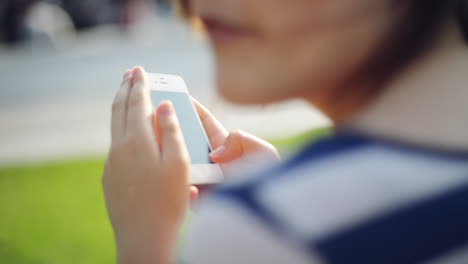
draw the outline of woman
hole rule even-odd
[[[423,262],[466,263],[468,232],[466,227],[468,195],[468,108],[468,65],[466,0],[351,0],[333,1],[305,0],[282,1],[278,0],[194,0],[182,2],[187,15],[200,18],[207,31],[216,56],[218,89],[221,95],[229,101],[242,104],[266,104],[293,98],[302,98],[317,106],[336,123],[333,137],[308,146],[294,158],[264,172],[221,187],[202,207],[195,221],[184,258],[186,263],[419,263]],[[115,98],[112,120],[112,144],[103,179],[109,215],[115,232],[118,263],[170,263],[173,259],[176,235],[189,202],[189,162],[174,111],[170,103],[162,103],[153,114],[143,69],[136,68],[126,72],[121,88]],[[213,161],[222,163],[261,150],[272,156],[276,153],[269,145],[252,136],[241,133],[228,134],[205,108],[197,106],[215,150],[212,156]],[[190,196],[196,196],[196,187],[190,187]]]

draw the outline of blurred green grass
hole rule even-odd
[[[69,161],[4,168],[0,169],[0,235],[0,263],[36,264],[69,263],[114,263],[114,252],[111,229],[107,220],[100,181],[100,177],[104,163],[103,159],[86,159],[88,160]]]
[[[53,264],[98,263],[102,264],[115,262],[115,252],[112,232],[106,214],[101,185],[101,175],[104,163],[104,157],[67,161],[63,161],[35,164],[18,165],[0,168],[0,263],[13,264]],[[284,153],[290,153],[307,142],[330,133],[329,127],[314,130],[289,138],[270,141]]]

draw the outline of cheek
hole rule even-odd
[[[271,56],[264,49],[252,47],[241,53],[246,56],[234,56],[230,58],[226,56],[217,56],[217,76],[218,90],[223,97],[229,101],[242,104],[264,104],[285,99],[288,93],[285,85],[280,85],[284,80],[281,76],[281,65],[274,64]]]
[[[236,103],[255,104],[263,104],[295,97],[309,98],[313,96],[317,96],[338,85],[367,59],[369,55],[383,35],[388,21],[387,15],[375,6],[368,5],[370,1],[330,1],[305,1],[294,1],[295,5],[271,4],[261,15],[258,22],[263,34],[259,40],[233,46],[230,50],[217,51],[219,91],[225,98]],[[361,2],[362,6],[353,10],[344,8],[352,2]],[[341,2],[344,6],[336,6],[336,2]],[[363,17],[362,12],[367,13]],[[372,12],[367,10],[373,8]]]
[[[327,30],[315,31],[306,31],[301,34],[292,34],[285,38],[279,35],[276,41],[270,42],[275,44],[272,53],[279,54],[277,59],[289,69],[289,74],[290,81],[295,83],[295,96],[303,96],[310,92],[314,93],[318,90],[332,89],[351,77],[373,54],[383,38],[388,27],[386,16],[374,16],[367,19],[355,21],[352,24],[344,25],[337,24],[336,27],[328,27]]]

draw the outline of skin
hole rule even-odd
[[[339,88],[366,85],[368,76],[364,76],[351,85],[347,83],[379,46],[400,16],[402,9],[391,0],[343,0],[339,1],[305,0],[282,1],[278,0],[193,0],[192,4],[196,15],[218,16],[244,28],[248,34],[232,37],[227,41],[221,42],[212,40],[217,66],[217,81],[220,94],[229,101],[244,104],[265,104],[295,98],[302,98],[318,104],[333,113],[333,103],[323,99],[331,91]],[[148,83],[143,68],[137,67],[125,72],[123,82],[114,100],[112,114],[112,142],[103,177],[103,184],[107,207],[116,238],[118,263],[171,263],[179,226],[192,199],[198,195],[198,189],[189,185],[190,163],[178,122],[171,104],[165,101],[154,110],[149,97]],[[271,145],[242,131],[228,133],[206,108],[194,101],[195,105],[212,145],[216,149],[211,155],[211,159],[223,165],[256,152],[262,152],[266,155],[279,160],[277,152]],[[367,105],[356,105],[356,111]]]
[[[279,0],[238,1],[224,0],[193,0],[192,4],[196,14],[215,16],[233,24],[241,26],[252,32],[249,36],[237,38],[222,44],[212,43],[216,56],[218,90],[223,97],[232,102],[243,104],[266,104],[297,97],[318,100],[332,90],[350,83],[345,83],[365,61],[369,55],[379,46],[381,41],[392,25],[399,17],[399,13],[390,1],[351,0],[329,1],[294,0],[287,3]]]
[[[154,110],[150,99],[148,82],[144,69],[139,66],[125,72],[121,86],[114,99],[112,110],[111,131],[111,145],[102,180],[108,213],[115,234],[118,263],[170,263],[179,226],[189,206],[189,201],[198,197],[198,188],[190,185],[190,162],[178,121],[171,102],[163,102]],[[262,152],[264,156],[279,160],[279,155],[272,145],[260,139],[241,131],[228,133],[206,108],[194,100],[194,104],[213,147],[218,149],[211,154],[211,159],[223,165],[253,153]]]
[[[112,142],[103,177],[103,185],[109,214],[115,233],[119,263],[143,263],[150,260],[156,263],[167,263],[169,259],[170,244],[175,243],[174,234],[177,230],[179,222],[183,217],[189,197],[189,159],[171,103],[163,102],[154,115],[148,92],[148,84],[142,68],[136,68],[126,72],[121,87],[114,100],[112,116]],[[165,245],[157,248],[150,246],[156,244],[160,239],[166,241]],[[166,217],[177,221],[166,221],[161,215]],[[152,208],[156,210],[140,210],[140,208]],[[155,141],[158,132],[160,142]],[[128,229],[128,225],[135,228]]]

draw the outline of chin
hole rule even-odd
[[[219,95],[225,100],[231,103],[242,105],[252,105],[261,104],[252,94],[247,92],[243,91],[237,87],[234,87],[231,83],[230,85],[224,84],[218,82],[217,89]]]
[[[222,98],[231,103],[242,105],[262,105],[271,103],[278,100],[278,98],[274,98],[271,96],[276,94],[269,89],[264,89],[264,87],[268,87],[267,83],[262,83],[261,79],[257,76],[240,76],[241,74],[234,76],[231,73],[227,76],[218,74],[217,81],[217,89],[218,93]]]

